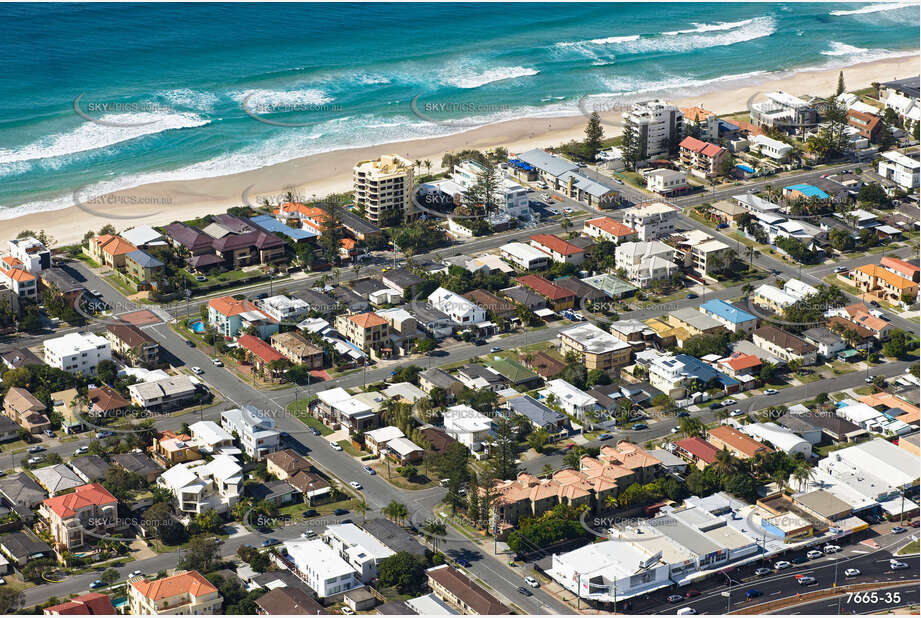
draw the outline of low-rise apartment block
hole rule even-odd
[[[583,228],[583,233],[594,238],[607,240],[616,244],[627,241],[634,241],[638,239],[636,230],[609,217],[602,217],[585,221]]]
[[[97,365],[104,360],[111,360],[111,346],[108,340],[101,336],[91,333],[81,333],[75,332],[53,339],[46,340],[43,344],[45,362],[51,366],[72,373],[88,376],[95,374]]]
[[[652,202],[628,208],[623,211],[623,224],[636,230],[640,241],[649,241],[664,237],[673,233],[678,219],[678,210],[662,202]]]
[[[608,371],[627,365],[630,361],[632,348],[630,344],[621,340],[591,323],[586,323],[579,326],[559,332],[560,350],[564,357],[570,352],[574,352],[589,371],[596,369]]]
[[[280,433],[275,430],[275,422],[253,406],[246,405],[241,409],[231,409],[221,413],[221,425],[223,429],[231,434],[235,433],[245,453],[253,459],[260,460],[266,455],[280,449]]]

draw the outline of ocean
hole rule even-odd
[[[42,4],[0,4],[0,57],[5,60],[0,82],[0,218],[66,207],[95,195],[158,181],[223,176],[320,152],[455,133],[504,119],[576,115],[593,96],[627,102],[653,96],[675,97],[758,81],[769,73],[841,66],[918,51],[919,13],[918,4],[721,3],[601,4]]]

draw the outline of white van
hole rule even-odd
[[[680,609],[675,613],[678,615],[697,615],[698,612],[693,608],[691,607],[685,607]]]

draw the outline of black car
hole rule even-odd
[[[523,595],[527,597],[529,597],[533,596],[533,593],[527,588],[523,586],[519,586],[518,588],[518,592]]]
[[[809,560],[804,556],[798,556],[791,558],[790,561],[793,564],[802,564],[807,562]]]
[[[681,411],[676,414],[676,417],[681,418],[690,416],[690,413],[686,411]]]
[[[185,340],[185,344],[189,347],[193,348],[197,346],[196,345],[193,341],[189,340]]]
[[[709,405],[709,409],[714,410],[715,410],[719,409],[723,407],[723,404],[719,402],[714,402]]]
[[[349,511],[346,509],[344,509],[339,508],[334,511],[334,515],[338,516],[347,515]]]
[[[312,517],[316,517],[319,513],[314,509],[308,509],[303,512],[303,517],[308,518]]]

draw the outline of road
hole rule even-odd
[[[875,600],[864,593],[858,596],[844,594],[836,597],[797,605],[772,612],[770,614],[797,615],[870,614],[890,613],[897,608],[902,608],[912,606],[917,607],[919,603],[919,588],[915,583],[911,585],[882,588],[876,592]]]

